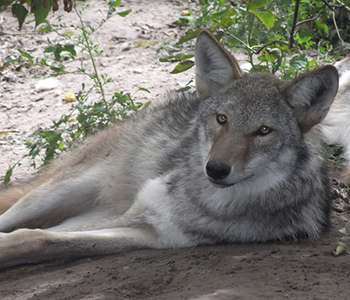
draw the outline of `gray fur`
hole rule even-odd
[[[67,258],[109,254],[139,248],[174,248],[207,244],[239,242],[260,242],[308,237],[316,238],[329,228],[330,199],[328,179],[318,139],[312,128],[327,112],[337,88],[337,73],[333,67],[320,68],[289,83],[284,83],[272,75],[262,74],[250,74],[242,76],[234,60],[215,40],[208,32],[202,31],[198,37],[197,49],[208,49],[196,52],[197,65],[197,83],[202,89],[201,97],[195,94],[184,94],[172,96],[161,104],[137,113],[87,141],[79,148],[58,161],[33,184],[33,189],[0,217],[0,231],[7,232],[0,235],[0,264],[4,266],[56,258]],[[23,229],[12,231],[23,222],[34,220],[33,227],[50,227],[45,230]],[[229,84],[222,74],[235,74]],[[225,69],[217,76],[216,64]],[[45,217],[51,214],[49,225],[44,225]],[[303,107],[308,113],[301,113]]]

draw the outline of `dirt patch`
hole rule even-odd
[[[91,259],[83,259],[70,263],[57,262],[53,265],[48,263],[32,266],[21,266],[0,272],[0,291],[1,299],[347,299],[349,290],[350,264],[348,256],[335,257],[331,255],[332,249],[339,239],[339,235],[334,230],[329,235],[314,241],[306,241],[299,244],[293,243],[284,243],[241,245],[224,245],[173,250],[143,250],[111,256]]]
[[[337,231],[349,227],[349,197],[347,188],[334,181],[333,185],[334,207],[331,232],[319,239],[297,243],[239,244],[169,250],[143,250],[100,258],[83,259],[71,262],[60,261],[28,266],[21,266],[0,271],[0,299],[290,299],[348,299],[350,284],[350,260],[348,255],[333,257],[332,252],[340,240],[350,245],[349,237]],[[169,53],[168,43],[173,44],[184,31],[180,28],[167,26],[179,17],[182,10],[190,8],[196,9],[196,3],[184,1],[150,0],[125,0],[121,10],[132,9],[132,13],[125,18],[113,18],[96,35],[104,52],[98,63],[100,71],[109,75],[113,81],[106,89],[109,94],[118,91],[130,91],[140,101],[162,101],[166,91],[181,87],[193,77],[193,72],[174,76],[168,73],[175,67],[172,63],[158,63],[159,56]],[[67,75],[58,78],[60,85],[57,89],[39,92],[34,90],[36,83],[49,75],[45,69],[33,68],[17,73],[9,68],[0,74],[0,130],[10,130],[9,134],[0,137],[0,176],[27,151],[23,143],[28,135],[38,128],[47,126],[69,110],[69,104],[62,104],[63,95],[78,92],[83,82],[88,83],[88,79],[77,76]],[[16,31],[16,22],[7,10],[2,15],[0,42],[0,55],[14,55],[17,48],[30,52],[34,57],[43,52],[47,37],[54,40],[55,34],[38,35],[32,28],[32,24],[26,25],[20,33]],[[90,1],[90,8],[84,13],[86,23],[93,23],[98,9],[107,12],[107,1]],[[35,172],[25,160],[24,165],[16,170],[13,180],[26,179]],[[74,19],[74,15],[61,13],[64,22]],[[139,87],[147,88],[152,93],[136,92]],[[139,44],[146,41],[150,42],[147,46],[135,47],[134,43]],[[74,69],[81,62],[71,62],[68,67]],[[245,58],[239,54],[239,59],[242,63]],[[61,14],[56,13],[51,22]]]

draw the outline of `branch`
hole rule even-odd
[[[333,11],[335,10],[332,8],[343,8],[348,12],[350,12],[350,7],[348,6],[347,6],[340,1],[336,1],[342,4],[338,5],[326,2],[325,0],[321,0]]]
[[[296,27],[308,22],[311,22],[315,20],[320,16],[324,9],[325,9],[326,5],[324,5],[316,16],[310,19],[308,19],[301,21],[296,24]]]
[[[332,4],[329,4],[333,7],[338,8],[343,8],[348,12],[350,12],[350,7],[348,6],[347,6],[340,1],[338,0],[335,1],[342,4],[338,5]]]
[[[293,22],[290,34],[289,48],[291,49],[293,47],[294,41],[294,33],[296,25],[298,14],[299,7],[300,1],[301,0],[296,0],[296,2],[295,6]]]
[[[334,12],[334,10],[331,4],[330,5],[327,1],[323,0],[322,1],[328,8]]]
[[[262,50],[273,44],[274,44],[278,43],[283,44],[288,46],[289,44],[290,43],[280,40],[275,40],[273,41],[272,41],[266,44],[261,47],[256,51],[255,50],[255,54],[259,54]]]

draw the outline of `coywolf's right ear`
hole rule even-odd
[[[225,86],[242,76],[242,74],[238,64],[235,58],[221,46],[217,40],[207,31],[203,30],[198,34],[195,51],[196,77],[196,88],[202,99],[204,99],[220,91]]]
[[[325,65],[306,73],[302,74],[280,87],[280,92],[285,98],[292,110],[302,132],[307,132],[315,125],[322,122],[326,116],[337,93],[339,78],[338,73],[336,68],[330,65]]]

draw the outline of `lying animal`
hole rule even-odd
[[[324,119],[338,90],[338,72],[333,66],[325,66],[300,76],[289,82],[285,82],[270,74],[242,74],[235,59],[205,30],[198,35],[195,53],[197,94],[178,94],[158,106],[154,105],[132,115],[125,120],[89,139],[82,145],[55,162],[48,170],[22,188],[11,188],[0,193],[0,203],[17,202],[0,217],[0,263],[2,267],[44,260],[85,257],[110,254],[141,248],[173,248],[235,242],[260,242],[308,237],[315,238],[327,230],[330,223],[330,187],[319,139],[313,128]]]

